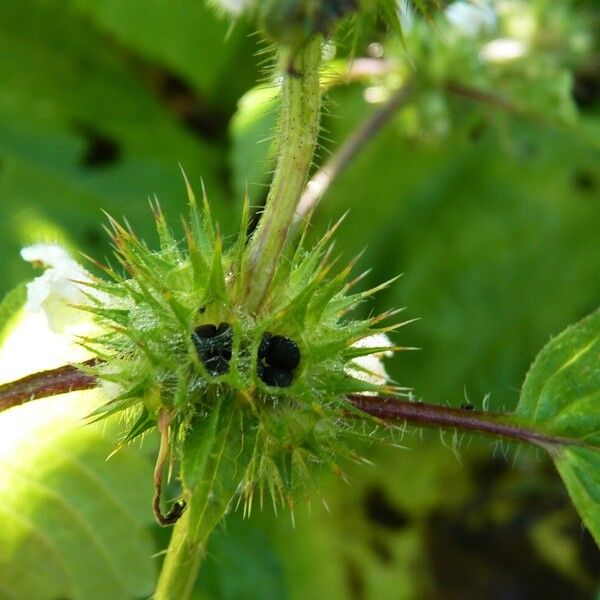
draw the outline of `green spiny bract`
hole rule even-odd
[[[397,325],[379,328],[380,321],[393,313],[362,320],[346,318],[349,311],[380,288],[353,294],[348,276],[354,263],[332,276],[334,262],[330,258],[330,243],[336,224],[313,249],[305,249],[305,234],[280,257],[269,291],[260,307],[252,314],[245,308],[245,295],[249,285],[244,269],[249,205],[245,202],[239,238],[225,251],[219,232],[213,227],[206,197],[201,211],[188,185],[190,220],[185,226],[185,244],[173,237],[157,204],[154,210],[161,248],[153,252],[128,229],[110,219],[116,256],[125,275],[105,267],[112,281],[95,280],[87,309],[92,312],[103,333],[84,342],[101,360],[94,371],[112,397],[95,415],[99,418],[125,410],[130,427],[123,439],[124,444],[157,425],[159,414],[169,415],[171,448],[185,467],[186,439],[212,419],[211,413],[233,411],[240,415],[233,436],[246,447],[237,460],[235,490],[251,498],[255,486],[283,499],[311,475],[313,464],[325,464],[339,473],[338,458],[360,459],[349,439],[375,428],[369,417],[356,410],[346,398],[348,394],[370,392],[398,395],[401,389],[385,383],[377,384],[351,375],[361,371],[354,358],[391,350],[387,347],[360,347],[353,344],[373,334],[393,330]],[[264,344],[285,354],[273,368]],[[288,369],[281,380],[278,365]],[[187,483],[183,475],[184,495]]]

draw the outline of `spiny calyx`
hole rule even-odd
[[[230,489],[250,503],[255,488],[288,502],[290,492],[311,477],[313,465],[323,464],[339,473],[339,458],[360,459],[347,440],[366,431],[359,423],[369,418],[354,408],[346,396],[359,393],[401,394],[400,389],[380,379],[369,377],[370,369],[357,363],[357,359],[391,350],[358,343],[374,334],[395,330],[398,324],[382,327],[378,323],[396,312],[365,319],[347,318],[350,310],[387,284],[365,292],[351,292],[354,281],[347,280],[354,262],[333,276],[329,245],[337,224],[312,248],[306,248],[306,231],[281,254],[263,302],[255,310],[246,306],[246,295],[252,281],[248,281],[246,236],[249,209],[245,202],[239,238],[227,249],[211,220],[207,199],[201,212],[189,187],[190,221],[184,225],[185,243],[175,238],[158,206],[154,210],[161,247],[152,251],[128,229],[111,220],[115,254],[123,270],[104,268],[111,280],[95,279],[86,310],[92,312],[103,333],[82,343],[103,360],[93,371],[105,383],[111,398],[96,414],[97,418],[125,410],[130,425],[122,443],[130,441],[157,425],[162,417],[161,437],[182,465],[188,464],[190,454],[208,446],[208,440],[223,435],[221,452],[226,457],[228,444],[244,444],[234,452],[236,466],[226,473],[234,484]],[[182,469],[183,498],[189,497],[203,477]],[[191,472],[210,461],[195,461]]]

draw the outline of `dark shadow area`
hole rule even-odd
[[[460,510],[452,514],[436,513],[428,519],[426,536],[429,562],[436,584],[438,598],[445,600],[478,600],[483,597],[492,600],[584,600],[592,597],[600,572],[600,560],[593,540],[587,531],[583,530],[578,519],[559,527],[560,537],[572,539],[579,550],[577,559],[582,568],[578,577],[569,577],[543,558],[533,540],[532,529],[552,515],[564,514],[568,507],[567,498],[534,484],[528,489],[511,489],[510,481],[515,474],[506,461],[493,459],[474,466],[474,480],[478,490],[474,497]]]
[[[390,502],[381,488],[377,487],[372,487],[366,493],[364,500],[364,505],[365,513],[370,522],[391,530],[398,530],[404,528],[409,522],[409,517]]]
[[[85,124],[76,124],[75,128],[80,135],[84,138],[86,145],[83,153],[81,157],[81,165],[88,169],[94,169],[110,167],[117,163],[121,159],[122,151],[118,142],[109,136],[100,132],[92,126]]]
[[[162,102],[168,105],[169,110],[181,121],[188,130],[201,139],[223,142],[226,140],[228,124],[230,115],[213,109],[204,101],[184,79],[173,73],[155,68],[148,72],[148,78],[155,92]]]
[[[596,69],[585,71],[576,74],[573,85],[573,98],[580,109],[588,109],[600,103],[600,67]]]

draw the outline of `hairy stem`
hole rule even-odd
[[[192,470],[185,472],[182,467],[182,481],[186,506],[182,516],[176,523],[160,575],[154,599],[159,600],[188,600],[203,559],[206,553],[206,543],[213,529],[219,524],[226,512],[230,502],[237,492],[239,478],[234,475],[242,454],[236,443],[240,440],[239,431],[236,427],[240,414],[235,405],[229,405],[227,411],[221,412],[222,400],[218,400],[213,414],[224,416],[215,428],[206,430],[201,445],[190,444],[188,448],[188,457],[193,453],[195,468],[201,465],[201,471]]]
[[[245,278],[246,304],[250,310],[256,311],[267,294],[274,272],[277,259],[286,241],[295,210],[307,179],[318,136],[321,99],[319,80],[319,67],[321,60],[321,38],[317,37],[307,43],[292,56],[287,53],[282,56],[286,69],[283,77],[282,90],[282,106],[276,133],[278,155],[274,175],[260,222],[247,248]]]
[[[97,359],[92,359],[78,365],[65,365],[55,369],[34,373],[18,380],[0,385],[0,411],[37,399],[79,390],[89,389],[97,386],[97,379],[85,370],[85,367],[90,367],[97,363]]]
[[[518,423],[512,413],[496,413],[481,411],[469,410],[385,397],[362,395],[352,395],[347,398],[355,407],[371,415],[388,422],[409,422],[420,426],[450,428],[466,431],[470,431],[532,444],[549,450],[563,444],[580,445],[579,440],[549,435],[530,427]]]
[[[190,519],[191,512],[188,508],[183,514],[174,527],[169,546],[161,571],[156,591],[153,596],[154,600],[185,600],[190,597],[200,566],[205,555],[208,533],[204,539],[192,539],[190,535],[191,528]]]
[[[407,422],[426,427],[437,427],[470,431],[530,443],[547,449],[564,444],[581,445],[580,440],[549,435],[532,427],[518,423],[512,413],[496,413],[461,409],[444,406],[385,397],[365,395],[352,395],[347,398],[356,408],[385,421],[392,422]],[[67,365],[51,370],[39,372],[0,386],[0,411],[32,400],[74,391],[93,388],[98,385],[96,378],[84,369],[98,363],[95,359],[78,365]]]

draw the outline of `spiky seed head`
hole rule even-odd
[[[206,198],[201,211],[189,186],[190,215],[183,242],[174,236],[157,204],[153,210],[161,248],[153,251],[129,229],[110,219],[110,228],[119,269],[107,269],[112,280],[96,279],[88,307],[103,333],[84,342],[105,361],[95,368],[98,378],[107,383],[113,397],[94,415],[98,418],[124,411],[130,426],[122,441],[129,442],[156,425],[159,414],[169,414],[174,452],[183,462],[187,439],[198,424],[207,422],[217,403],[222,413],[233,409],[244,416],[237,421],[240,431],[235,435],[252,449],[236,471],[238,492],[251,500],[255,488],[287,501],[290,491],[311,477],[313,464],[325,464],[337,472],[340,457],[357,459],[348,438],[362,433],[365,417],[346,400],[346,395],[366,392],[392,394],[402,393],[381,376],[382,370],[359,358],[389,352],[389,345],[380,334],[395,327],[376,327],[377,318],[351,319],[345,315],[370,294],[350,291],[347,268],[333,275],[328,250],[333,231],[329,231],[313,248],[306,248],[304,235],[281,256],[264,302],[252,312],[247,309],[244,298],[250,284],[244,271],[248,209],[246,203],[238,239],[227,248],[212,222]],[[377,345],[360,342],[378,333]]]

